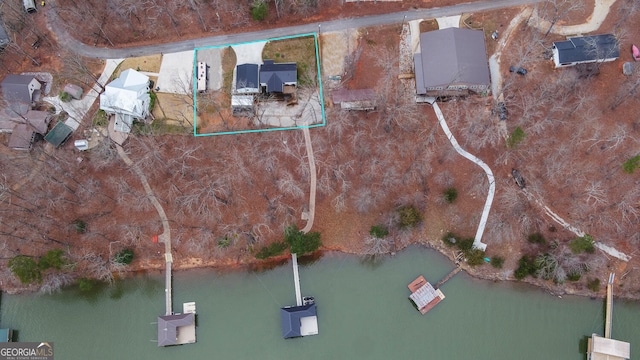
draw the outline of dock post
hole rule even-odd
[[[299,275],[298,270],[297,255],[298,254],[294,253],[292,254],[292,258],[294,277],[294,283],[296,296],[296,300],[297,306],[302,306],[302,299],[300,287]]]

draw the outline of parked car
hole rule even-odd
[[[523,76],[527,74],[528,71],[525,69],[521,67],[511,66],[509,70],[511,72],[515,72],[518,74],[523,75]]]
[[[635,61],[640,61],[640,51],[636,45],[632,45],[632,54]]]

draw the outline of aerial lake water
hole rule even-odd
[[[163,348],[157,348],[157,316],[164,315],[164,279],[162,274],[138,276],[91,294],[81,294],[75,289],[48,296],[22,296],[2,295],[0,325],[17,329],[19,341],[54,341],[56,359],[294,359],[457,359],[585,359],[586,336],[604,332],[604,301],[568,296],[560,298],[520,283],[497,283],[474,279],[462,272],[441,287],[447,299],[423,316],[409,304],[407,284],[421,274],[434,284],[454,268],[449,261],[434,251],[418,247],[411,247],[393,257],[384,257],[371,262],[358,257],[331,252],[314,262],[300,266],[302,296],[314,296],[318,307],[319,335],[285,340],[281,336],[279,308],[286,305],[296,305],[291,264],[260,272],[199,270],[174,273],[174,311],[180,312],[182,302],[197,302],[197,344]],[[640,304],[616,299],[613,312],[613,338],[631,343],[631,358],[640,356]]]

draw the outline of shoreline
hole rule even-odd
[[[511,277],[504,277],[500,275],[502,269],[495,269],[487,263],[477,267],[472,267],[461,261],[460,266],[462,270],[474,279],[497,282],[517,282],[524,283],[537,288],[553,296],[561,297],[566,295],[584,297],[595,299],[606,299],[606,286],[602,286],[597,293],[585,288],[581,289],[569,283],[555,285],[549,280],[543,280],[529,276],[522,280],[517,280]],[[290,254],[281,255],[264,260],[248,257],[237,257],[235,261],[230,258],[223,258],[203,263],[201,259],[193,258],[173,264],[173,271],[206,270],[211,269],[222,272],[251,271],[266,271],[286,264],[290,258]],[[404,247],[397,249],[396,253],[366,254],[355,251],[351,249],[338,247],[325,247],[311,254],[302,257],[300,262],[311,261],[321,258],[327,253],[337,253],[347,256],[389,256],[393,257],[398,252],[406,251],[410,246],[419,246],[434,251],[448,259],[454,266],[455,260],[447,247],[437,247],[430,243],[413,242]],[[137,275],[156,272],[162,274],[166,270],[163,262],[144,261],[133,268],[117,273],[114,277],[115,281],[132,277]],[[2,287],[1,292],[10,295],[21,295],[38,294],[39,284],[30,284],[32,285]],[[640,301],[640,294],[634,296],[627,291],[617,291],[616,298],[627,301]],[[578,281],[574,285],[581,285]]]

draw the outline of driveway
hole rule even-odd
[[[193,66],[194,50],[174,53],[167,53],[163,54],[162,62],[160,68],[157,85],[159,88],[158,92],[187,95],[193,93]]]

